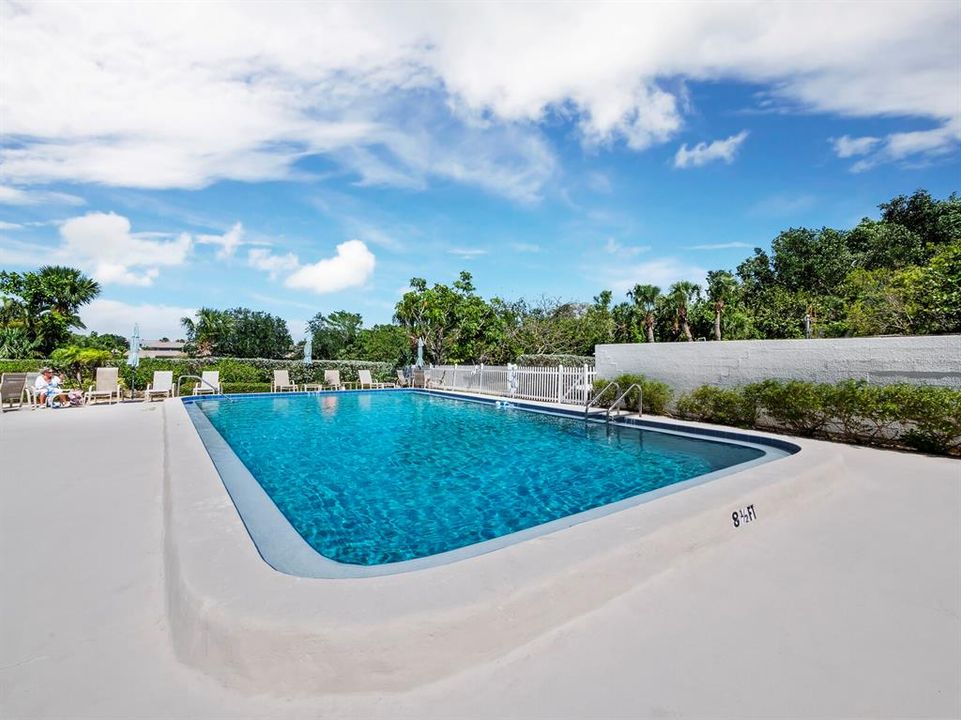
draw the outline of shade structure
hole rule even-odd
[[[423,351],[424,343],[422,338],[418,338],[417,357],[416,366],[421,369],[424,365],[423,355]]]
[[[308,336],[305,342],[304,349],[304,356],[303,360],[304,364],[310,364],[312,361],[312,337]]]

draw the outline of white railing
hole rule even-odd
[[[431,365],[425,369],[425,376],[431,387],[460,390],[525,399],[584,405],[589,398],[595,377],[595,368],[587,365],[575,367],[520,367],[516,365],[497,366],[483,365]]]

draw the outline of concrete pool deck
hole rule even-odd
[[[465,576],[488,595],[475,603],[494,625],[479,623],[468,640],[510,627],[503,617],[522,586],[515,573],[529,553],[554,562],[565,585],[527,591],[551,622],[526,617],[509,643],[436,674],[436,639],[418,648],[409,638],[437,632],[428,625],[398,627],[407,647],[381,643],[386,678],[391,658],[408,658],[415,670],[399,688],[336,693],[255,680],[271,668],[233,668],[229,677],[186,666],[172,589],[188,576],[170,565],[170,497],[164,498],[164,403],[8,414],[0,422],[0,560],[0,714],[4,717],[406,717],[899,716],[958,717],[961,713],[961,463],[954,460],[804,441],[798,459],[822,454],[823,465],[805,460],[807,479],[757,502],[758,520],[737,529],[730,527],[730,510],[765,489],[735,475],[701,487],[700,522],[690,526],[692,502],[684,492],[641,507],[658,509],[628,523],[583,524],[558,533],[508,560],[500,551],[464,563],[483,562]],[[292,583],[279,598],[248,596],[193,616],[233,618],[237,634],[248,639],[264,628],[258,613],[271,601],[294,608],[317,581],[283,576],[264,566],[220,487],[221,500],[192,508],[225,521],[177,543],[216,543],[224,555],[206,556],[220,570],[194,598],[228,586],[236,569],[257,574],[269,585]],[[578,536],[570,547],[595,547],[631,528],[651,541],[617,559],[631,575],[591,566],[572,571],[557,557],[562,535]],[[464,590],[426,582],[419,599],[422,607],[435,609]],[[355,605],[352,631],[375,628],[382,605]],[[37,461],[35,448],[52,438],[63,462]],[[577,606],[554,593],[580,586],[590,601]],[[207,634],[199,656],[218,659],[217,634]],[[287,653],[305,663],[317,662],[296,642],[287,642]],[[193,492],[209,491],[209,477],[196,476]],[[318,603],[314,617],[329,617],[337,608]],[[195,561],[204,555],[181,545],[177,552]],[[284,648],[283,628],[271,627],[279,648]],[[360,636],[372,648],[381,641]],[[551,615],[560,606],[574,612]]]

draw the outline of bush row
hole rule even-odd
[[[820,437],[860,444],[910,448],[926,452],[961,454],[961,390],[943,387],[900,384],[880,386],[857,380],[847,380],[832,385],[801,381],[767,380],[733,389],[704,386],[679,398],[674,414],[686,419],[743,427],[783,431],[809,437]]]
[[[374,380],[389,381],[393,378],[393,367],[392,363],[351,360],[320,360],[307,364],[300,360],[282,360],[251,358],[208,358],[142,358],[136,371],[135,383],[137,388],[141,389],[151,382],[155,371],[169,370],[173,372],[175,385],[181,375],[199,375],[205,370],[219,370],[221,383],[267,384],[269,389],[273,370],[288,370],[291,382],[298,384],[323,382],[324,370],[339,370],[343,382],[355,382],[358,378],[357,373],[358,369],[370,369]],[[45,366],[55,366],[48,358],[27,360],[0,360],[0,372],[34,372]],[[106,365],[120,367],[120,377],[124,387],[129,387],[133,370],[125,364],[123,357],[106,361]],[[91,382],[91,377],[84,376],[83,383]],[[94,374],[91,367],[89,375]]]
[[[585,365],[594,366],[594,357],[569,354],[522,354],[516,359],[516,364],[521,367],[556,367],[562,365],[565,367],[579,367]]]

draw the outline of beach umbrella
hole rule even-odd
[[[312,361],[312,336],[307,336],[304,347],[304,364],[310,364]]]
[[[424,341],[420,338],[418,338],[418,342],[417,357],[416,366],[421,369],[424,365],[423,354]]]
[[[139,325],[135,323],[133,334],[130,339],[126,363],[131,367],[131,399],[133,396],[135,381],[135,369],[139,366],[140,350],[140,342]]]

